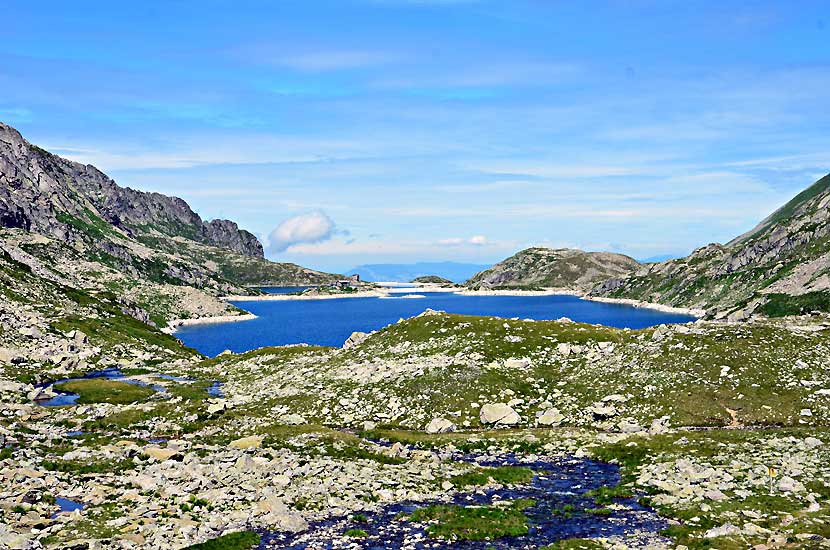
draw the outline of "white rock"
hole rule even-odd
[[[719,537],[726,536],[736,535],[741,533],[741,529],[730,523],[725,523],[724,525],[710,529],[705,533],[704,538],[715,538]]]
[[[804,485],[800,482],[788,476],[783,476],[779,481],[777,485],[778,490],[782,492],[788,493],[793,492],[791,493],[803,492],[805,489]]]
[[[549,408],[538,416],[537,421],[538,424],[544,426],[550,426],[559,425],[566,418],[560,412],[557,408]]]
[[[280,418],[281,423],[288,426],[292,426],[303,425],[307,424],[307,420],[301,415],[292,413],[292,414],[285,415]]]
[[[656,435],[666,433],[669,429],[669,416],[663,416],[663,417],[652,420],[649,430],[649,434]]]
[[[448,433],[456,431],[456,426],[450,421],[444,418],[435,418],[426,426],[426,432],[431,434],[444,433]]]
[[[262,446],[263,438],[262,436],[248,436],[232,441],[229,445],[230,448],[242,449],[255,448],[259,448]]]
[[[494,424],[498,426],[507,426],[517,424],[521,422],[521,418],[515,410],[505,403],[496,403],[494,404],[485,404],[480,411],[480,421],[484,424]]]
[[[344,350],[358,345],[367,339],[369,335],[368,333],[356,331],[357,332],[353,332],[345,342],[343,346]]]

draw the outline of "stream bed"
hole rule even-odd
[[[361,514],[366,518],[353,516],[338,518],[312,523],[306,531],[299,533],[263,533],[260,549],[307,550],[359,549],[368,550],[436,550],[441,549],[464,550],[496,550],[537,549],[564,539],[575,538],[623,537],[631,547],[643,547],[667,541],[658,533],[669,524],[653,510],[639,504],[635,498],[616,499],[613,504],[601,506],[584,493],[598,488],[616,486],[620,480],[619,468],[614,465],[581,458],[566,458],[547,460],[524,460],[512,455],[496,459],[490,458],[483,460],[469,454],[457,458],[484,466],[516,465],[533,469],[534,476],[530,484],[468,491],[459,493],[447,500],[428,502],[408,502],[392,504],[377,511]],[[447,504],[463,506],[485,506],[504,501],[513,501],[520,499],[533,499],[536,503],[524,511],[530,524],[529,534],[484,541],[447,541],[430,538],[426,531],[427,525],[403,520],[400,516],[411,514],[415,509],[434,504]],[[364,538],[347,537],[343,534],[350,529],[361,529],[368,535]]]

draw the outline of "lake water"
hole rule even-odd
[[[459,314],[542,320],[554,320],[565,316],[575,321],[616,327],[637,329],[667,323],[682,323],[694,320],[692,316],[666,313],[655,310],[583,300],[574,296],[463,296],[451,293],[423,293],[414,288],[412,293],[421,294],[424,298],[401,298],[402,294],[393,294],[393,298],[351,298],[316,300],[247,301],[234,304],[258,316],[255,320],[218,324],[183,327],[175,334],[182,342],[208,356],[214,356],[227,349],[238,353],[265,346],[303,343],[340,347],[353,331],[369,332],[421,313],[428,308]]]

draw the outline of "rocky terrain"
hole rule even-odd
[[[637,268],[630,258],[533,248],[476,277],[480,287],[554,287],[583,290],[612,275],[600,293],[673,302],[719,284],[728,286],[709,307],[745,296],[733,307],[783,315],[756,315],[743,324],[717,319],[633,331],[579,323],[459,316],[429,310],[369,334],[355,333],[339,348],[288,345],[207,359],[161,330],[173,319],[242,314],[217,297],[232,293],[251,293],[246,283],[327,282],[332,276],[262,259],[250,238],[229,222],[203,222],[181,201],[117,188],[99,172],[44,153],[4,127],[0,241],[0,548],[23,550],[326,548],[428,548],[621,549],[625,548],[708,549],[830,548],[830,315],[810,312],[825,289],[826,179],[804,193],[749,234],[685,260]],[[684,292],[653,295],[646,283],[664,277],[689,285]]]
[[[593,291],[594,295],[622,298],[628,298],[670,305],[706,309],[712,316],[745,319],[753,314],[773,316],[798,314],[811,311],[830,311],[830,174],[820,179],[750,231],[725,244],[711,244],[694,251],[689,257],[643,266],[634,273],[608,280]]]
[[[590,539],[588,548],[778,548],[818,548],[830,546],[830,457],[826,445],[830,415],[830,318],[808,317],[736,325],[708,322],[631,331],[561,321],[541,322],[468,317],[431,312],[352,340],[346,348],[281,347],[204,360],[151,330],[127,344],[95,345],[93,328],[40,328],[86,364],[54,365],[49,357],[22,359],[7,353],[0,376],[0,434],[3,438],[0,541],[12,548],[178,548],[238,531],[261,533],[313,532],[321,520],[370,517],[394,502],[428,503],[452,497],[476,478],[487,487],[526,480],[498,481],[456,457],[460,448],[489,464],[517,451],[531,461],[591,457],[620,464],[622,483],[596,493],[597,514],[627,514],[630,494],[656,508],[670,524],[658,538],[644,533]],[[90,379],[77,405],[45,407],[32,400],[53,390],[33,386],[39,380],[66,377],[71,372],[116,364],[129,382],[150,384],[154,392],[119,393],[119,380]],[[336,523],[338,548],[362,548],[352,536],[371,527],[354,520]],[[83,504],[83,509],[59,514],[65,500]],[[104,313],[92,306],[78,320]],[[221,395],[208,391],[220,380]]]
[[[587,252],[569,249],[552,249],[537,247],[523,250],[488,269],[477,274],[468,280],[464,285],[473,289],[514,288],[518,289],[539,288],[554,288],[579,292],[586,291],[598,284],[611,278],[620,277],[634,272],[640,265],[635,259],[623,255],[605,252]]]

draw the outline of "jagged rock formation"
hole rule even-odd
[[[530,288],[551,287],[581,291],[589,289],[601,281],[631,273],[641,265],[632,258],[620,254],[604,252],[587,252],[569,249],[551,249],[539,247],[524,250],[484,271],[477,274],[466,282],[466,286],[477,289],[492,288],[526,287]]]
[[[206,290],[211,294],[245,294],[245,285],[320,284],[333,280],[336,276],[289,264],[272,262],[263,258],[262,246],[255,236],[228,220],[203,221],[183,199],[121,187],[97,168],[64,159],[27,142],[15,128],[0,123],[0,236],[10,249],[27,248],[28,265],[64,266],[48,276],[68,278],[70,284],[86,288],[114,288],[123,293],[141,295],[156,319],[167,317],[169,306],[162,311],[152,292],[145,288],[138,292],[135,287],[150,284],[172,287],[190,286]],[[217,307],[185,308],[184,313],[195,314],[202,310],[216,312]],[[44,237],[33,241],[22,233]]]
[[[194,241],[221,247],[249,256],[263,257],[263,248],[254,235],[237,227],[236,223],[226,220],[215,220],[205,223],[182,199],[155,193],[148,193],[121,187],[95,167],[63,159],[27,142],[14,128],[0,122],[0,226],[19,228],[70,241],[80,225],[108,224],[132,237],[154,230],[172,237],[184,237]]]
[[[608,280],[592,291],[596,295],[636,299],[672,305],[706,309],[714,316],[743,319],[755,311],[772,315],[797,314],[815,309],[826,310],[830,295],[830,178],[828,174],[760,223],[756,228],[724,245],[711,244],[696,250],[688,257],[645,266],[633,274]]]
[[[264,259],[262,246],[255,236],[227,220],[203,221],[182,199],[120,187],[110,178],[94,167],[66,160],[27,142],[15,129],[0,123],[0,248],[45,278],[74,288],[114,292],[120,297],[124,311],[138,319],[160,325],[177,317],[197,317],[232,313],[234,309],[215,297],[222,294],[247,294],[247,285],[311,285],[329,282],[337,276],[285,263],[276,263]]]

